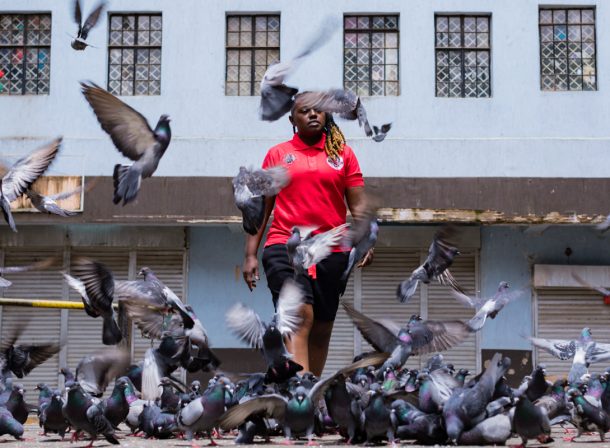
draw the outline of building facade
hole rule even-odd
[[[1,254],[4,265],[24,263],[50,253],[61,256],[67,269],[73,256],[86,254],[107,263],[119,278],[134,278],[139,268],[148,265],[196,310],[228,367],[257,358],[224,329],[224,312],[237,300],[245,301],[267,318],[273,312],[264,277],[252,294],[241,279],[244,236],[229,182],[241,166],[259,166],[268,148],[291,137],[292,129],[286,117],[270,124],[258,120],[258,84],[268,64],[294,57],[327,16],[336,19],[337,31],[286,82],[305,90],[343,87],[360,93],[372,123],[394,123],[384,143],[372,143],[353,122],[339,122],[359,160],[368,188],[382,200],[380,237],[374,264],[354,275],[345,297],[370,316],[406,319],[414,312],[430,319],[468,318],[472,313],[453,300],[445,287],[425,284],[407,306],[395,302],[395,286],[424,259],[434,232],[442,222],[460,222],[459,248],[453,273],[467,290],[490,297],[503,279],[524,293],[475,336],[445,356],[459,366],[478,369],[486,350],[516,350],[529,361],[551,361],[533,350],[526,336],[571,338],[586,324],[603,342],[610,342],[606,324],[610,307],[572,280],[572,270],[600,285],[609,285],[609,239],[593,227],[610,211],[606,196],[610,183],[607,178],[610,62],[608,55],[610,9],[599,0],[584,4],[560,0],[507,2],[449,0],[440,2],[384,0],[371,2],[313,0],[304,5],[274,0],[227,1],[113,0],[88,39],[92,46],[81,53],[70,48],[70,35],[76,32],[70,6],[50,0],[0,0],[0,155],[10,161],[61,134],[65,142],[48,175],[96,178],[96,186],[83,194],[82,212],[68,220],[24,211],[15,213],[19,234],[0,227]],[[154,176],[144,181],[137,201],[122,208],[111,203],[113,165],[126,162],[100,127],[78,88],[81,80],[90,80],[115,93],[154,124],[161,114],[170,114],[173,139]],[[67,337],[69,342],[56,359],[39,370],[40,378],[98,346],[99,323],[72,311],[38,311],[4,308],[0,322],[3,334],[29,317],[32,340]],[[46,272],[13,275],[14,287],[3,291],[4,297],[35,297],[77,300],[58,275]],[[334,331],[328,371],[368,348],[341,312]],[[131,350],[136,360],[149,345],[134,333]],[[552,373],[567,371],[568,365],[552,363]],[[84,2],[85,16],[95,2]]]

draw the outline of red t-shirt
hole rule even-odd
[[[290,183],[280,191],[275,200],[274,216],[265,245],[285,244],[289,237],[294,226],[312,226],[317,228],[314,234],[329,230],[346,222],[345,192],[347,188],[365,186],[357,158],[351,148],[345,145],[338,162],[331,162],[324,151],[325,135],[314,146],[307,146],[295,132],[292,140],[276,145],[269,150],[261,167],[266,168],[280,165],[286,167],[290,176]]]

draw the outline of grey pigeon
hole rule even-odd
[[[78,26],[78,30],[77,35],[71,43],[72,48],[78,51],[82,51],[89,45],[86,41],[89,33],[93,27],[95,27],[103,10],[106,5],[106,0],[100,2],[89,15],[83,25],[80,0],[74,0],[74,20]]]
[[[610,227],[610,214],[608,215],[607,215],[603,222],[600,223],[596,225],[596,229],[600,230],[603,233],[609,229]]]
[[[103,130],[109,134],[116,148],[125,156],[135,162],[130,166],[115,164],[113,177],[114,181],[114,195],[113,202],[117,204],[122,201],[124,205],[134,200],[139,190],[142,179],[151,177],[155,171],[171,140],[170,118],[166,115],[161,115],[155,129],[151,129],[146,119],[138,112],[105,90],[92,83],[81,83],[83,94],[94,111]]]
[[[44,436],[48,433],[56,433],[60,435],[63,441],[63,439],[68,429],[69,425],[64,416],[62,411],[64,404],[62,394],[59,390],[55,390],[52,394],[48,403],[45,404],[41,409],[39,417],[39,423],[43,430]]]
[[[444,351],[464,341],[471,333],[469,327],[463,322],[457,320],[453,321],[423,321],[418,315],[413,315],[406,324],[402,326],[388,319],[376,320],[370,318],[343,301],[342,305],[362,335],[377,351],[389,353],[390,357],[381,368],[383,372],[387,367],[400,368],[410,356]]]
[[[4,407],[0,407],[0,435],[8,434],[12,436],[18,440],[23,440],[24,426],[16,420],[8,409]]]
[[[43,383],[38,383],[35,388],[35,389],[39,391],[38,403],[37,407],[38,411],[38,415],[40,415],[40,411],[42,407],[50,402],[53,392],[47,384]]]
[[[10,371],[19,378],[27,376],[32,370],[45,362],[60,351],[62,344],[50,342],[45,344],[17,344],[26,326],[24,323],[5,336],[0,346],[0,360],[1,370],[3,375]]]
[[[117,345],[122,339],[122,333],[117,323],[113,306],[115,283],[112,272],[102,263],[83,257],[78,257],[73,262],[71,270],[72,276],[64,273],[64,276],[70,286],[80,294],[85,308],[85,312],[90,316],[96,318],[101,316],[103,320],[102,341],[105,345]]]
[[[512,423],[514,432],[521,438],[523,448],[527,445],[528,439],[537,438],[541,443],[546,443],[550,437],[551,427],[547,412],[544,407],[534,405],[526,395],[522,395],[519,399],[515,408]]]
[[[238,208],[242,213],[242,223],[244,231],[251,235],[256,235],[263,224],[265,213],[265,197],[271,197],[277,195],[281,189],[287,185],[289,181],[288,171],[285,168],[280,166],[267,169],[248,169],[242,166],[239,170],[239,173],[232,179],[233,191],[235,203]]]
[[[442,415],[436,414],[426,414],[412,404],[401,399],[392,402],[392,408],[396,415],[397,421],[396,436],[401,439],[414,439],[418,444],[427,445],[445,444],[447,437],[442,418]]]
[[[505,414],[499,414],[484,420],[471,429],[462,433],[459,440],[459,445],[504,445],[507,440],[511,437],[512,433],[511,418]]]
[[[25,401],[25,390],[22,384],[17,383],[12,385],[11,391],[6,401],[2,400],[1,406],[6,407],[17,421],[22,424],[26,422],[28,417],[30,406]]]
[[[397,289],[397,298],[400,302],[405,303],[412,297],[415,292],[420,281],[427,284],[433,279],[437,280],[442,284],[447,284],[458,291],[462,291],[457,282],[448,269],[452,264],[455,257],[460,254],[459,250],[447,241],[454,233],[453,227],[444,227],[436,233],[428,251],[428,255],[424,263],[412,272],[411,276],[407,279],[400,283]]]
[[[129,403],[125,394],[125,390],[129,387],[129,381],[126,377],[122,377],[115,380],[115,385],[109,397],[104,400],[104,415],[115,429],[119,427],[117,426],[126,419],[129,412]]]
[[[41,194],[31,189],[26,190],[26,194],[32,204],[37,210],[43,213],[56,215],[64,217],[76,216],[79,212],[63,209],[56,203],[58,201],[67,199],[74,195],[79,194],[84,190],[82,186],[69,191],[47,196]]]
[[[177,428],[175,415],[163,412],[159,406],[155,403],[148,404],[144,404],[142,413],[138,416],[139,430],[143,432],[147,438],[155,438],[164,439],[170,437]]]
[[[49,257],[39,261],[38,261],[28,265],[18,266],[7,266],[0,268],[0,275],[12,274],[28,272],[34,270],[43,270],[48,268],[54,265],[58,260],[57,258],[53,257]],[[12,286],[12,282],[0,276],[0,288],[4,288]]]
[[[83,391],[95,397],[101,397],[111,381],[125,371],[129,361],[129,356],[125,350],[117,348],[107,348],[82,358],[76,368],[76,380]]]
[[[346,240],[346,246],[351,248],[347,266],[341,277],[342,287],[342,292],[344,292],[351,273],[354,268],[376,244],[379,230],[376,214],[371,213],[363,218],[355,220],[348,232]]]
[[[297,88],[289,87],[284,84],[285,79],[291,75],[305,58],[325,44],[333,33],[338,29],[338,25],[334,19],[329,17],[323,23],[320,29],[314,37],[293,59],[288,62],[280,62],[269,66],[266,71],[261,81],[260,88],[261,97],[260,108],[260,115],[262,120],[269,121],[275,121],[290,111],[294,103],[294,95],[298,92]]]
[[[17,231],[10,209],[10,203],[22,196],[41,175],[45,172],[56,156],[60,148],[62,141],[61,137],[50,143],[19,159],[12,166],[4,175],[0,181],[0,206],[5,219],[13,231]]]
[[[255,311],[241,303],[236,304],[228,310],[226,315],[227,327],[235,334],[253,348],[261,349],[268,368],[267,375],[267,380],[271,382],[280,382],[284,381],[302,369],[300,365],[292,361],[292,355],[288,352],[284,343],[284,339],[295,333],[302,323],[301,310],[303,299],[303,293],[299,285],[293,279],[287,279],[284,283],[280,292],[277,305],[277,311],[269,324],[264,323]]]
[[[568,420],[570,416],[568,405],[568,401],[565,392],[565,388],[568,384],[566,379],[562,378],[555,381],[552,385],[550,393],[539,398],[534,403],[535,405],[545,408],[548,416],[551,423]]]
[[[508,293],[509,284],[503,280],[499,285],[496,294],[490,298],[481,298],[471,297],[459,291],[452,290],[452,293],[457,300],[467,306],[476,309],[476,314],[467,324],[475,331],[482,329],[488,316],[493,320],[501,310],[509,303],[519,297],[523,294],[523,290],[518,290],[512,293]]]
[[[585,287],[594,291],[596,291],[601,294],[604,298],[606,297],[610,297],[610,290],[601,286],[594,286],[587,282],[583,279],[578,274],[574,273],[572,273],[572,277],[581,285]]]
[[[418,379],[420,384],[419,391],[419,409],[425,413],[440,413],[445,403],[450,397],[455,389],[459,388],[459,382],[449,374],[440,369],[430,372],[423,372],[419,374]]]
[[[179,411],[179,405],[180,397],[175,391],[172,382],[166,377],[162,378],[159,386],[162,387],[163,391],[160,398],[161,398],[160,407],[162,411],[174,414]]]
[[[222,382],[218,382],[206,390],[202,396],[195,399],[182,408],[176,416],[177,427],[183,431],[187,440],[191,441],[197,432],[208,432],[212,442],[213,440],[210,431],[215,427],[225,410],[225,390],[228,386]]]
[[[584,432],[595,431],[599,433],[601,441],[605,442],[605,433],[610,430],[610,418],[604,409],[593,405],[587,401],[580,390],[573,388],[567,392],[570,401],[574,404],[573,419],[572,421],[577,429],[577,435],[569,441],[571,442],[575,437],[579,437]]]
[[[337,246],[342,240],[348,228],[348,224],[344,224],[333,228],[325,232],[313,235],[310,228],[305,229],[302,236],[302,228],[298,227],[293,227],[291,236],[286,243],[289,260],[295,271],[301,273],[328,257],[332,253],[333,247]]]
[[[379,384],[374,382],[367,393],[371,396],[368,399],[368,404],[361,413],[360,423],[362,428],[365,433],[367,443],[371,443],[380,438],[387,438],[388,442],[394,444],[395,432],[397,425],[397,421],[395,413],[389,407],[386,402],[387,400]]]
[[[546,379],[546,366],[543,364],[538,364],[532,373],[525,394],[531,402],[535,402],[539,398],[543,396],[551,385]]]
[[[510,366],[510,358],[502,358],[502,354],[496,353],[489,363],[485,371],[480,375],[479,380],[470,387],[458,388],[454,390],[452,394],[443,407],[443,415],[445,422],[448,438],[452,443],[457,444],[460,439],[462,433],[474,427],[485,419],[487,415],[487,406],[492,400],[494,394],[495,386],[499,379],[503,376]]]

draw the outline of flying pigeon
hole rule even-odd
[[[242,213],[243,220],[242,222],[244,230],[251,235],[256,235],[263,224],[265,208],[265,197],[269,197],[277,195],[281,189],[287,185],[289,181],[289,177],[286,169],[282,167],[275,167],[268,169],[248,169],[242,166],[239,170],[239,173],[232,179],[234,198],[236,204],[238,208]]]
[[[105,0],[99,2],[95,9],[91,12],[83,25],[80,0],[74,0],[74,20],[79,27],[77,35],[72,42],[71,45],[73,49],[81,51],[90,45],[85,42],[91,29],[96,26],[100,16],[107,3]]]
[[[347,233],[346,241],[344,241],[344,245],[351,248],[347,266],[341,278],[343,293],[347,284],[350,275],[355,266],[363,259],[370,249],[374,247],[377,241],[379,229],[376,213],[368,213],[364,216],[355,220]]]
[[[111,381],[124,372],[127,367],[129,360],[129,356],[125,350],[114,347],[108,347],[93,354],[84,356],[80,361],[76,368],[76,373],[75,377],[81,388],[88,394],[95,397],[101,397]]]
[[[580,285],[589,289],[595,291],[599,292],[605,299],[610,297],[610,290],[600,286],[594,286],[587,282],[581,277],[576,273],[573,273],[572,276]]]
[[[83,191],[83,186],[80,186],[74,189],[56,194],[47,196],[41,194],[31,189],[26,190],[26,194],[32,204],[38,211],[48,214],[53,214],[64,217],[76,216],[79,212],[62,209],[57,203],[57,201],[68,199],[72,196],[79,194]],[[96,182],[94,181],[87,186],[87,190],[93,187]]]
[[[25,329],[26,325],[22,324],[15,328],[10,335],[5,336],[0,346],[0,363],[3,376],[10,371],[19,378],[26,376],[35,368],[42,364],[59,352],[61,348],[61,344],[51,342],[44,344],[22,344],[16,345],[22,334]]]
[[[116,205],[123,200],[123,206],[136,198],[142,180],[152,176],[155,171],[171,140],[170,118],[166,115],[161,115],[154,131],[149,125],[145,117],[110,93],[95,84],[90,82],[86,83],[81,82],[82,92],[92,108],[103,130],[109,134],[116,148],[125,156],[135,162],[130,166],[117,164],[114,168],[114,196],[113,201]]]
[[[54,257],[49,257],[42,260],[28,265],[20,266],[9,266],[0,268],[0,275],[20,273],[27,272],[34,270],[43,270],[48,268],[54,265],[58,260]],[[11,286],[12,282],[0,276],[0,288],[5,288]]]
[[[5,219],[13,231],[17,231],[10,209],[10,203],[22,196],[39,177],[45,172],[56,156],[61,146],[62,139],[61,137],[20,159],[6,172],[0,181],[0,206]]]
[[[304,272],[312,266],[327,258],[331,254],[333,247],[338,245],[342,240],[346,231],[350,227],[346,223],[321,233],[311,236],[310,229],[306,229],[304,237],[301,234],[301,228],[295,226],[292,230],[292,234],[286,243],[289,261],[294,268],[296,272]]]
[[[424,263],[416,269],[413,272],[409,278],[400,283],[397,289],[397,298],[400,302],[405,303],[412,297],[415,292],[420,281],[428,284],[432,279],[436,279],[442,284],[448,284],[455,290],[462,291],[457,282],[448,269],[452,264],[455,257],[460,254],[459,250],[446,240],[453,235],[454,231],[452,227],[444,227],[436,233],[432,242],[429,248],[428,255]]]

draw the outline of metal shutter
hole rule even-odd
[[[351,363],[354,356],[354,327],[351,320],[347,315],[343,307],[339,305],[333,328],[327,359],[323,373],[323,376],[331,375],[341,368]],[[351,275],[345,293],[341,299],[353,306],[354,300],[354,279],[356,272],[354,271]]]
[[[471,318],[474,314],[473,310],[464,306],[454,299],[450,291],[450,287],[441,285],[434,281],[429,284],[427,289],[428,299],[428,314],[427,319],[434,320],[453,320],[457,319],[465,321]],[[456,369],[466,368],[473,372],[477,372],[477,350],[476,337],[473,333],[461,344],[448,351],[442,353],[445,361],[453,363]],[[475,253],[463,254],[456,257],[450,270],[461,287],[468,293],[473,294],[477,290],[476,279],[476,266]]]
[[[52,309],[4,306],[2,310],[2,336],[3,340],[18,327],[26,325],[18,343],[26,344],[33,343],[60,342],[61,318],[61,311],[57,309]],[[51,299],[58,300],[62,299],[63,278],[56,270],[33,271],[14,274],[7,274],[6,278],[13,282],[10,288],[3,290],[3,296],[8,297],[32,299]],[[57,387],[59,364],[59,359],[57,354],[35,369],[26,377],[22,379],[15,378],[14,381],[23,383],[27,392],[26,398],[28,402],[35,403],[38,396],[35,386],[41,382],[47,383],[52,389]],[[61,249],[51,250],[36,250],[19,248],[5,250],[4,266],[18,266],[30,264],[53,255],[62,261],[63,254]]]
[[[569,340],[578,338],[582,329],[586,327],[591,328],[593,339],[601,343],[610,343],[610,307],[603,303],[603,298],[597,293],[575,288],[554,288],[537,290],[537,326],[536,333],[537,337],[548,339],[560,339]],[[554,357],[543,350],[535,349],[536,357],[536,363],[545,363],[549,375],[567,376],[571,366],[571,361],[562,361]],[[598,370],[604,369],[606,365],[601,363]]]
[[[176,295],[184,301],[185,283],[184,267],[185,255],[185,250],[139,250],[137,253],[137,264],[136,273],[143,267],[149,267],[165,285],[169,287]],[[136,363],[144,359],[144,355],[146,350],[151,347],[151,340],[142,337],[140,331],[134,326],[133,335],[133,351],[134,355],[133,359]]]
[[[404,324],[412,314],[420,314],[420,287],[407,304],[403,304],[397,301],[396,290],[400,282],[407,278],[414,269],[419,265],[420,257],[420,252],[412,249],[385,247],[376,247],[374,262],[362,270],[362,312],[369,317],[375,319],[385,318],[393,320],[398,323]],[[418,357],[411,357],[406,365],[411,368],[419,368],[420,361]],[[372,347],[362,338],[362,352],[373,351]]]
[[[102,319],[89,317],[83,310],[69,310],[68,321],[68,350],[67,357],[68,367],[74,370],[81,359],[86,355],[91,354],[105,347],[102,342]],[[115,280],[127,280],[128,276],[129,258],[129,250],[122,248],[107,249],[93,248],[80,248],[72,250],[71,257],[84,256],[100,262],[104,264],[113,272]],[[72,290],[70,292],[70,300],[82,301],[80,296]]]

